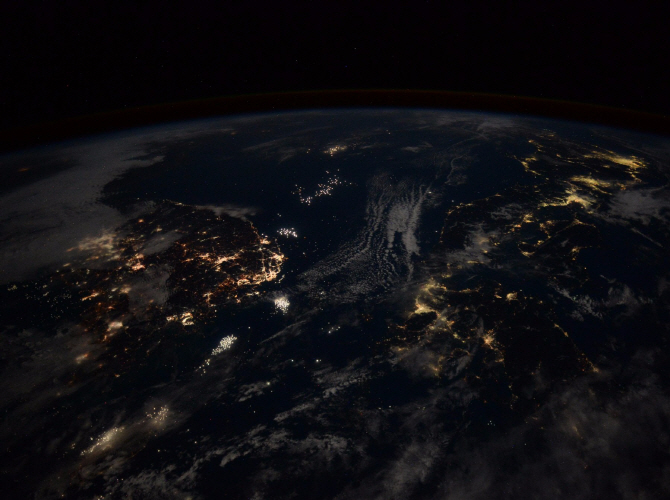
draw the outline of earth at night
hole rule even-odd
[[[661,498],[670,496],[670,140],[616,129],[525,117],[441,111],[384,109],[298,112],[242,116],[127,131],[15,153],[1,158],[0,215],[0,481],[4,498],[161,499],[332,499]]]

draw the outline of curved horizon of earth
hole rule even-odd
[[[670,140],[664,137],[562,121],[510,115],[417,109],[340,109],[245,115],[136,129],[55,144],[0,157],[0,169],[8,180],[0,189],[0,394],[1,424],[0,484],[11,498],[331,498],[335,499],[542,498],[656,498],[670,495],[670,380],[669,375],[670,245]]]

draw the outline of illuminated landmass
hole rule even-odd
[[[155,348],[163,339],[175,336],[175,327],[187,334],[189,329],[214,317],[218,308],[257,296],[259,285],[277,279],[285,258],[275,243],[259,234],[250,222],[182,204],[165,201],[157,203],[113,232],[82,242],[77,249],[85,255],[40,280],[9,286],[2,291],[3,317],[7,322],[10,315],[15,329],[59,327],[62,322],[69,322],[94,344],[106,345],[103,355],[96,356],[96,364],[108,374],[110,366],[117,377],[136,368],[138,354]],[[90,369],[86,364],[88,353],[77,355],[83,373],[71,375],[73,381]]]
[[[511,409],[523,416],[539,407],[558,386],[598,369],[571,338],[556,309],[557,300],[566,298],[573,300],[588,293],[613,296],[611,282],[591,272],[579,256],[584,250],[601,248],[604,240],[602,232],[613,219],[610,209],[618,194],[641,184],[663,181],[656,171],[649,171],[645,160],[586,145],[560,141],[550,135],[529,141],[537,152],[517,160],[535,179],[531,185],[510,187],[492,196],[457,205],[448,211],[435,255],[428,262],[428,269],[440,269],[418,291],[406,321],[391,327],[392,336],[381,344],[388,345],[400,365],[428,376],[447,377],[463,376],[472,390],[478,392],[487,403]],[[589,303],[596,299],[584,298],[583,307],[593,315],[602,318]]]
[[[50,151],[9,160],[9,170],[36,165],[61,165],[52,176],[1,195],[0,288],[0,475],[7,498],[127,498],[364,499],[670,498],[670,261],[670,143],[661,138],[565,122],[481,113],[388,109],[276,113],[177,124],[54,146]]]

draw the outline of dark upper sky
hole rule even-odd
[[[174,4],[169,2],[113,2],[84,0],[30,2],[7,0],[0,7],[0,129],[43,121],[143,105],[235,94],[298,90],[370,88],[431,89],[495,93],[562,99],[670,114],[668,17],[660,10],[635,2],[583,2],[555,8],[540,0],[510,9],[508,2],[384,1],[375,2],[195,1]]]

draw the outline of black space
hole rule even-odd
[[[668,18],[660,3],[616,2],[547,3],[467,2],[410,1],[348,2],[193,1],[181,3],[72,0],[29,2],[6,0],[0,8],[0,130],[82,115],[169,102],[242,94],[327,89],[423,89],[506,94],[582,102],[670,115]]]

